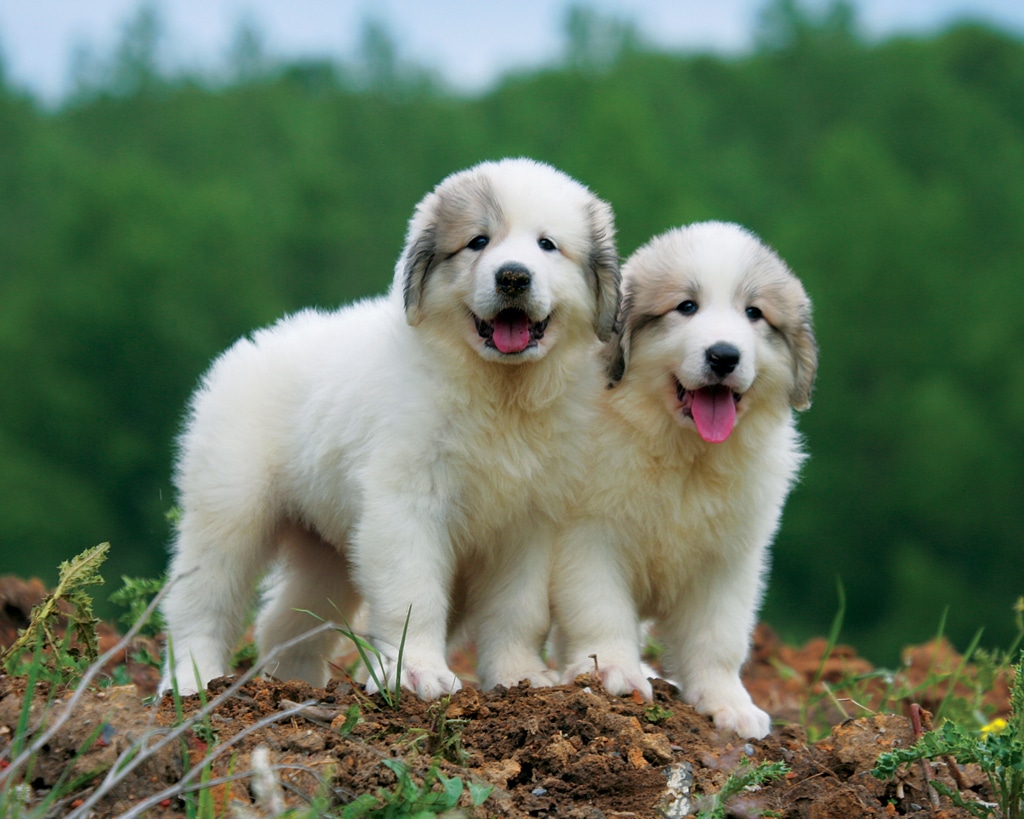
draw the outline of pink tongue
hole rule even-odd
[[[700,388],[693,393],[691,410],[698,432],[705,441],[712,443],[720,443],[728,438],[734,427],[736,416],[736,409],[731,390],[726,387],[717,386]]]
[[[530,341],[530,334],[529,317],[521,310],[506,310],[499,313],[494,320],[494,330],[492,338],[496,348],[502,353],[507,354],[521,352],[526,349]]]

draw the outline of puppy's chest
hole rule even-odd
[[[498,414],[490,424],[482,425],[464,421],[458,430],[449,430],[443,445],[457,503],[472,521],[483,523],[500,523],[502,518],[535,508],[546,511],[548,506],[555,506],[567,490],[574,453],[572,436],[550,417],[502,417]],[[452,419],[454,424],[459,424],[459,419]]]
[[[742,519],[750,503],[749,488],[742,481],[726,475],[689,468],[660,469],[649,465],[647,469],[641,470],[626,503],[630,513],[632,531],[642,553],[664,564],[691,563],[719,557],[742,528]]]

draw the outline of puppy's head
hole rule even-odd
[[[817,347],[812,327],[810,302],[802,286],[782,260],[748,231],[733,224],[709,222],[672,230],[655,238],[634,253],[623,267],[623,297],[619,332],[606,347],[610,387],[626,382],[649,395],[655,395],[682,426],[694,428],[708,442],[726,441],[740,416],[758,406],[808,408],[817,368]]]
[[[485,359],[513,363],[539,359],[561,339],[609,339],[614,328],[619,299],[619,267],[611,208],[578,182],[547,165],[525,159],[486,162],[446,178],[420,202],[410,222],[406,244],[396,271],[396,287],[401,287],[408,324],[429,326],[431,332],[463,339]]]

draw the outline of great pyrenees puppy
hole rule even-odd
[[[595,348],[613,332],[618,305],[619,271],[611,209],[584,186],[547,165],[522,158],[482,164],[444,179],[415,209],[389,294],[332,312],[302,311],[237,343],[215,361],[192,400],[175,471],[180,507],[168,593],[163,604],[173,655],[161,685],[188,692],[229,671],[229,656],[260,578],[270,572],[255,629],[261,654],[317,625],[309,611],[329,621],[350,620],[364,601],[368,635],[382,657],[387,686],[411,689],[427,700],[461,687],[446,661],[446,638],[461,622],[476,641],[483,685],[551,682],[541,651],[549,626],[548,584],[554,528],[578,474],[602,375]],[[337,637],[330,632],[281,651],[271,673],[323,686]]]
[[[818,361],[809,301],[802,286],[779,257],[747,231],[735,225],[711,222],[668,231],[638,250],[624,265],[621,330],[607,346],[609,382],[594,430],[586,486],[559,539],[553,590],[558,640],[567,680],[595,669],[607,690],[620,695],[635,688],[650,700],[653,691],[641,664],[638,634],[641,621],[652,620],[665,647],[665,671],[680,687],[683,699],[714,719],[717,727],[758,739],[770,731],[770,717],[754,705],[739,676],[760,603],[769,545],[777,528],[783,504],[803,459],[793,411],[808,408]]]

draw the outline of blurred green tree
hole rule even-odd
[[[331,307],[387,288],[412,206],[445,175],[485,158],[526,154],[562,167],[615,205],[622,255],[671,226],[709,217],[745,223],[777,248],[805,282],[815,304],[822,363],[814,408],[801,419],[812,457],[787,508],[776,548],[764,617],[792,640],[825,630],[834,612],[837,574],[848,592],[847,638],[879,661],[892,662],[901,644],[931,638],[948,604],[947,632],[962,645],[984,624],[987,644],[1007,644],[1013,628],[1012,603],[1022,593],[1017,543],[1024,526],[1024,358],[1010,354],[1024,345],[1017,304],[1024,239],[1024,49],[1021,38],[972,22],[929,37],[866,41],[847,2],[810,12],[794,0],[774,0],[765,7],[753,52],[736,57],[664,53],[642,42],[631,24],[578,7],[568,12],[562,65],[508,76],[487,93],[453,95],[427,70],[407,64],[382,23],[367,22],[359,55],[350,63],[273,61],[252,25],[241,26],[223,77],[168,72],[160,61],[165,37],[156,6],[142,5],[109,58],[82,55],[75,93],[55,111],[14,90],[0,70],[0,439],[0,569],[55,579],[58,562],[97,542],[111,540],[110,575],[155,575],[165,566],[174,440],[189,394],[212,357],[239,336],[307,304]]]

